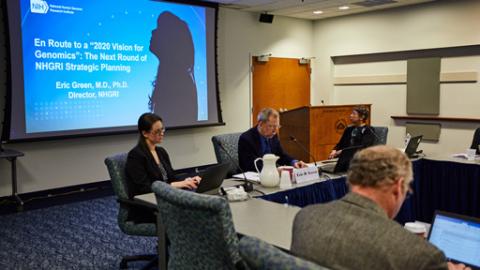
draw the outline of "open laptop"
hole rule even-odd
[[[230,168],[230,163],[220,163],[207,168],[199,173],[199,175],[202,179],[199,184],[195,192],[197,193],[214,194],[212,195],[218,194],[218,191],[222,184],[224,179],[226,178]]]
[[[447,259],[455,263],[462,263],[470,267],[474,270],[480,270],[480,219],[460,215],[441,211],[436,211],[428,237],[428,241],[444,252]]]
[[[416,153],[419,145],[422,140],[423,136],[424,135],[421,135],[413,137],[409,140],[407,147],[405,149],[405,153],[409,158],[413,158],[417,157]]]
[[[348,147],[343,149],[338,158],[337,162],[330,162],[323,164],[319,166],[320,168],[323,172],[332,173],[340,173],[345,172],[348,170],[350,162],[356,152],[363,148],[362,146],[356,146],[352,147]]]

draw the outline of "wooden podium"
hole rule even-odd
[[[295,158],[307,162],[313,162],[313,159],[298,145],[289,138],[294,135],[298,142],[310,151],[316,161],[327,159],[330,152],[337,143],[342,135],[344,130],[350,123],[349,117],[352,112],[353,108],[360,106],[366,107],[371,114],[371,104],[358,104],[354,105],[341,105],[319,106],[302,107],[294,109],[281,113],[280,122],[282,127],[279,133],[279,137],[283,148],[288,153]],[[367,122],[370,123],[370,117]]]

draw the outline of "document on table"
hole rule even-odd
[[[462,158],[467,159],[467,154],[465,153],[455,153],[457,154],[453,154],[452,157]]]
[[[256,182],[260,182],[259,174],[257,172],[253,172],[249,171],[247,172],[245,172],[245,175],[248,181],[249,180]],[[232,175],[232,177],[240,179],[245,179],[243,172],[238,174]]]

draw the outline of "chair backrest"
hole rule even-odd
[[[238,173],[237,165],[232,164],[230,159],[224,151],[219,147],[218,142],[225,148],[236,163],[238,165],[238,144],[239,138],[242,133],[231,133],[229,134],[225,134],[213,136],[211,140],[212,140],[216,158],[218,163],[230,163],[230,168],[229,173],[230,175]]]
[[[288,254],[269,244],[259,239],[247,236],[243,236],[240,241],[239,246],[241,256],[245,261],[249,268],[266,270],[273,269],[288,269],[311,270],[323,270],[327,269],[307,260]]]
[[[374,127],[372,126],[373,131],[374,131],[376,136],[374,145],[386,145],[387,141],[388,131],[388,127],[378,126]]]
[[[156,195],[159,210],[167,236],[170,242],[168,269],[235,269],[236,265],[243,263],[238,251],[238,239],[234,227],[228,202],[223,197],[205,195],[174,188],[160,181],[152,183],[152,189]]]
[[[107,167],[111,180],[114,192],[117,198],[121,200],[128,200],[128,188],[126,175],[125,170],[125,166],[127,158],[127,153],[122,153],[113,156],[107,157],[104,161]],[[119,211],[117,219],[120,228],[123,232],[129,234],[126,230],[126,226],[128,215],[128,208],[120,203]]]
[[[480,154],[480,136],[480,127],[475,130],[472,142],[471,149],[476,149],[477,152],[475,153]]]

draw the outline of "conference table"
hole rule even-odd
[[[306,183],[294,184],[288,188],[267,188],[259,185],[255,185],[256,192],[251,193],[254,198],[246,201],[229,203],[235,228],[238,233],[257,237],[271,244],[289,251],[291,241],[293,221],[295,216],[302,207],[313,204],[330,202],[341,198],[349,192],[345,174],[323,174],[320,178]],[[480,217],[480,158],[472,161],[446,156],[436,156],[434,157],[424,157],[412,161],[414,176],[412,186],[414,194],[406,199],[399,213],[395,219],[401,224],[413,221],[431,222],[435,210],[441,210],[471,216]],[[151,204],[156,205],[154,193],[136,196],[135,199]],[[238,185],[240,181],[229,179],[224,181],[224,186]],[[159,254],[165,254],[163,249]]]
[[[413,192],[405,201],[395,220],[401,224],[414,221],[419,221],[431,223],[435,210],[441,210],[469,216],[480,217],[480,158],[471,161],[446,155],[444,156],[433,156],[423,157],[412,161],[414,179],[411,185]],[[307,185],[294,186],[290,189],[271,192],[259,197],[265,200],[281,203],[287,203],[300,207],[304,207],[311,204],[324,203],[339,199],[349,191],[345,175],[331,175],[328,181],[324,177]]]
[[[255,198],[244,201],[230,202],[229,205],[231,210],[233,222],[236,232],[245,235],[253,236],[261,239],[271,244],[286,250],[290,249],[293,220],[300,208],[296,206],[290,206]],[[158,216],[157,227],[158,239],[159,269],[166,269],[166,260],[167,256],[166,249],[166,241],[163,227],[160,216]],[[157,205],[156,199],[153,193],[146,194],[135,196],[135,200],[152,205]],[[239,182],[230,180],[225,184],[231,186]]]

